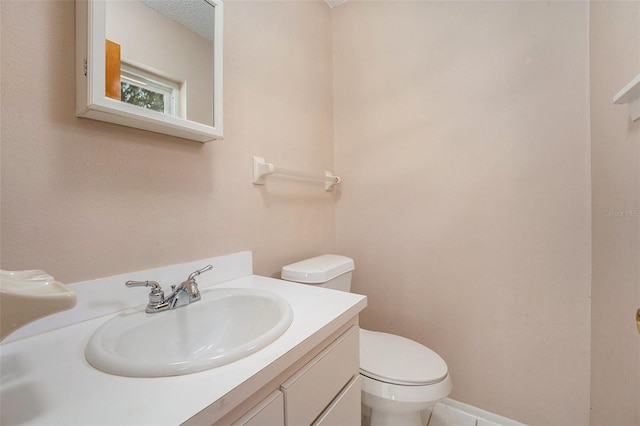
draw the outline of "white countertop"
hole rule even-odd
[[[5,344],[0,347],[0,422],[3,426],[22,425],[176,425],[184,422],[262,370],[270,371],[255,384],[256,390],[281,372],[282,361],[275,367],[274,361],[290,358],[292,362],[318,344],[366,307],[366,296],[340,292],[253,275],[222,282],[215,287],[254,288],[264,289],[280,295],[290,303],[295,317],[288,330],[271,345],[245,358],[211,370],[187,375],[163,378],[135,378],[121,377],[104,373],[90,366],[84,358],[85,346],[93,332],[113,315],[96,318]]]

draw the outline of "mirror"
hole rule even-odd
[[[76,82],[77,101],[76,112],[77,116],[100,120],[203,142],[222,138],[222,4],[220,0],[76,0],[76,53],[77,59]]]

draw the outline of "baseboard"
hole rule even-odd
[[[522,423],[475,407],[449,398],[446,398],[435,405],[427,422],[427,426],[526,426]]]

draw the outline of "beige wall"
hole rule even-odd
[[[369,306],[362,316],[362,325],[374,329],[399,333],[422,342],[441,354],[449,365],[454,384],[452,398],[532,424],[588,424],[589,418],[590,287],[590,244],[588,2],[367,2],[353,1],[333,9],[334,93],[334,135],[336,168],[344,177],[342,196],[336,208],[337,250],[356,260],[355,290],[369,295]]]
[[[592,424],[638,424],[640,354],[631,316],[640,303],[637,218],[609,216],[606,212],[639,209],[638,123],[629,123],[625,107],[611,105],[611,96],[639,71],[638,3],[593,3],[573,2],[350,2],[330,11],[323,2],[226,2],[225,11],[225,141],[203,144],[74,117],[74,2],[1,1],[0,266],[4,269],[42,268],[64,281],[73,282],[250,249],[254,251],[255,269],[258,274],[277,275],[281,265],[307,256],[336,251],[356,258],[355,290],[368,294],[370,305],[362,317],[363,326],[403,334],[431,346],[447,360],[454,378],[454,398],[522,421],[538,424],[588,424],[591,388]],[[279,165],[312,170],[332,169],[335,137],[335,170],[345,178],[341,190],[328,194],[314,185],[274,178],[264,188],[251,185],[251,155],[261,155]],[[591,261],[590,156],[593,179],[593,310],[590,306]],[[589,132],[589,88],[591,92],[591,136]]]
[[[592,187],[593,244],[592,331],[591,422],[595,425],[640,425],[640,338],[634,324],[635,311],[640,307],[640,195],[640,121],[632,122],[628,114],[628,106],[612,105],[612,97],[640,72],[640,2],[592,2],[590,13],[591,87]]]
[[[66,283],[253,249],[255,272],[274,276],[282,265],[306,255],[335,250],[334,204],[337,193],[327,193],[319,186],[273,180],[263,188],[251,184],[251,155],[260,155],[281,165],[309,170],[331,169],[333,162],[332,133],[330,12],[324,2],[225,2],[225,104],[225,141],[203,144],[75,117],[74,48],[74,1],[1,1],[1,215],[0,265],[4,269],[42,268]]]

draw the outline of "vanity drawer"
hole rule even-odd
[[[284,395],[286,424],[290,426],[309,425],[324,411],[345,386],[359,371],[359,327],[352,327],[337,339],[316,357],[281,386]]]
[[[361,425],[361,391],[360,376],[359,374],[354,377],[338,396],[325,411],[313,424],[313,426],[334,426],[357,425]]]
[[[279,391],[275,391],[266,398],[242,417],[238,420],[231,426],[284,426],[284,410],[283,393]]]

